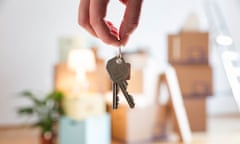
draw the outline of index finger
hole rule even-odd
[[[91,0],[90,3],[90,23],[92,26],[92,27],[96,33],[97,37],[98,37],[104,41],[106,43],[118,46],[119,44],[118,38],[113,35],[112,35],[110,30],[106,24],[104,19],[106,15],[107,6],[109,1],[110,0]]]
[[[120,31],[119,35],[121,44],[125,45],[129,37],[129,36],[135,29],[138,25],[139,23],[139,19],[141,11],[142,3],[143,0],[128,0],[126,3],[126,9],[125,11],[123,20],[120,27]]]

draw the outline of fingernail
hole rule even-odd
[[[123,3],[126,4],[127,2],[127,0],[119,0]]]

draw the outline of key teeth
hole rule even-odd
[[[131,109],[132,107],[132,110],[135,106],[134,102],[133,104],[129,105]]]
[[[132,102],[132,103],[129,104],[130,108],[134,108],[135,106],[134,100],[133,97],[134,96],[128,95]]]

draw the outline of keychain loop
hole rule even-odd
[[[121,58],[122,58],[122,51],[121,50],[122,46],[119,46],[118,51],[118,57]]]
[[[121,50],[122,46],[119,46],[118,51],[118,56],[117,54],[118,59],[115,61],[119,64],[123,63],[122,62],[122,54]]]

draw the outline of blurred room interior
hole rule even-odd
[[[0,0],[0,144],[123,144],[127,143],[134,144],[170,144],[174,143],[209,144],[240,144],[240,138],[240,41],[240,0],[234,0],[170,0],[166,1],[150,0],[144,0],[139,26],[130,38],[128,43],[122,50],[125,60],[131,63],[131,74],[127,89],[134,98],[136,105],[134,109],[130,109],[121,92],[118,110],[112,110],[112,84],[105,67],[108,60],[117,54],[117,48],[106,44],[90,35],[78,25],[77,20],[79,0],[64,1],[54,0],[33,1],[29,0]],[[125,7],[117,0],[111,0],[108,9],[111,13],[105,17],[118,27]]]

